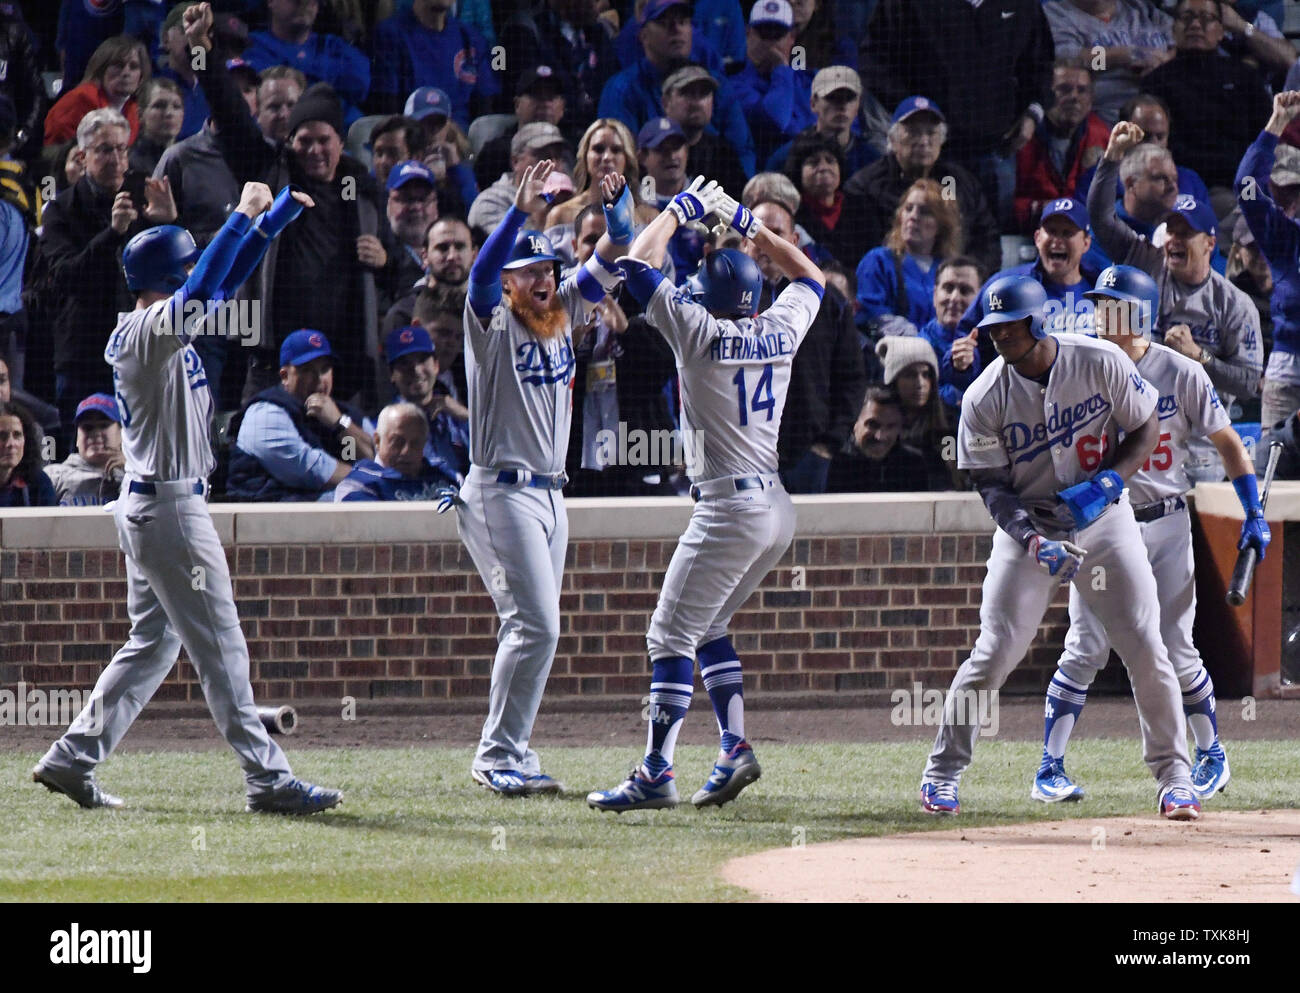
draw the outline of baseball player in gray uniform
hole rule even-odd
[[[121,316],[103,354],[112,367],[122,428],[126,475],[113,511],[126,567],[131,637],[99,677],[89,704],[34,768],[33,779],[87,807],[122,807],[124,801],[99,789],[94,768],[108,757],[175,664],[182,644],[196,670],[211,714],[244,770],[248,811],[309,814],[338,805],[343,794],[295,779],[283,751],[270,739],[257,714],[250,682],[248,649],[239,624],[227,562],[206,505],[207,477],[216,465],[208,437],[214,404],[203,365],[191,342],[206,330],[206,304],[230,297],[254,269],[272,239],[312,200],[287,188],[273,201],[266,185],[248,183],[235,210],[201,256],[189,231],[170,225],[145,230],[126,244],[122,260],[129,288],[137,294],[137,309]]]
[[[971,653],[955,674],[921,787],[922,809],[939,815],[959,812],[958,781],[971,759],[982,701],[977,694],[997,691],[1026,654],[1057,585],[1071,581],[1086,563],[1075,589],[1103,623],[1129,672],[1141,721],[1145,762],[1158,782],[1158,810],[1167,817],[1189,820],[1199,816],[1199,805],[1192,791],[1177,681],[1160,636],[1160,613],[1155,580],[1141,544],[1141,534],[1122,487],[1153,452],[1159,436],[1158,398],[1127,356],[1111,343],[1073,334],[1056,337],[1043,331],[1044,289],[1029,277],[1008,274],[985,288],[985,316],[979,325],[991,336],[998,356],[964,393],[958,437],[958,467],[968,470],[997,525],[980,604],[981,631]]]
[[[1103,270],[1090,297],[1096,303],[1099,335],[1120,347],[1156,391],[1160,434],[1153,453],[1128,480],[1128,492],[1158,589],[1161,634],[1181,690],[1183,709],[1196,741],[1196,760],[1191,774],[1192,790],[1202,802],[1227,785],[1231,772],[1217,732],[1213,683],[1191,638],[1195,612],[1195,578],[1190,523],[1184,497],[1188,487],[1183,467],[1192,437],[1207,437],[1222,458],[1245,511],[1239,547],[1254,544],[1262,557],[1271,537],[1260,506],[1253,466],[1202,364],[1150,340],[1136,312],[1159,313],[1159,290],[1149,275],[1134,267],[1119,265]],[[1107,663],[1111,645],[1103,623],[1073,586],[1069,606],[1071,625],[1058,666],[1047,691],[1043,756],[1030,796],[1047,803],[1082,799],[1084,791],[1065,774],[1064,757],[1069,737],[1077,723],[1091,682]],[[1087,434],[1077,442],[1090,460],[1102,458],[1099,438]]]
[[[1096,240],[1111,259],[1143,270],[1155,279],[1160,291],[1160,303],[1151,338],[1201,363],[1227,409],[1236,397],[1258,397],[1264,357],[1258,312],[1248,295],[1211,267],[1211,260],[1216,242],[1217,220],[1210,204],[1180,193],[1164,223],[1165,239],[1158,248],[1117,218],[1113,194],[1121,161],[1145,136],[1141,128],[1130,121],[1115,125],[1089,191],[1088,212]],[[1224,468],[1214,444],[1198,433],[1191,438],[1184,466],[1190,486],[1198,481],[1216,481],[1224,478]]]
[[[741,663],[727,633],[730,620],[788,548],[796,525],[793,505],[778,476],[777,441],[794,355],[819,310],[825,282],[822,272],[795,247],[769,233],[753,215],[716,186],[699,178],[638,236],[623,263],[629,291],[644,305],[647,321],[661,332],[674,352],[681,384],[682,423],[695,508],[669,565],[646,639],[652,665],[647,752],[620,786],[588,794],[591,808],[617,811],[676,806],[678,799],[673,770],[674,745],[691,701],[695,661],[717,717],[722,747],[709,778],[692,799],[694,806],[723,805],[760,776],[760,767],[745,737]],[[754,317],[763,278],[754,261],[736,249],[707,255],[692,287],[678,292],[656,269],[676,228],[714,212],[767,253],[791,281],[768,310]]]
[[[495,604],[501,623],[491,678],[489,709],[471,771],[474,781],[504,796],[560,792],[560,783],[542,772],[530,739],[559,636],[559,602],[568,530],[562,492],[571,421],[574,354],[571,328],[587,324],[593,309],[623,277],[613,261],[632,237],[632,197],[619,174],[602,179],[607,229],[590,260],[561,282],[559,260],[544,234],[521,230],[529,214],[547,205],[541,190],[554,165],[546,159],[526,171],[513,205],[486,241],[471,270],[464,319],[470,415],[471,469],[457,499],[459,532]]]

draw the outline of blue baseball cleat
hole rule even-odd
[[[524,792],[529,795],[554,794],[560,794],[564,789],[563,784],[549,775],[538,773],[538,774],[526,776],[524,780]]]
[[[928,813],[939,815],[957,815],[960,811],[956,784],[927,782],[922,784],[920,794],[923,810]]]
[[[703,787],[693,795],[692,802],[695,807],[700,808],[710,805],[720,806],[736,798],[745,787],[761,777],[761,769],[750,745],[743,740],[728,752],[721,752],[712,772]]]
[[[1199,819],[1200,813],[1200,805],[1191,790],[1180,786],[1174,786],[1166,789],[1161,793],[1159,800],[1159,811],[1166,819],[1183,821]]]
[[[620,786],[604,791],[592,791],[587,798],[588,806],[594,809],[621,812],[627,810],[671,808],[679,803],[672,767],[667,768],[659,777],[652,779],[647,776],[643,765],[638,765],[632,770],[627,779]]]
[[[491,769],[487,770],[473,769],[471,773],[473,780],[491,791],[504,796],[522,796],[528,793],[527,777],[520,771],[508,769]]]
[[[336,806],[344,799],[341,791],[323,788],[297,779],[292,779],[282,787],[265,793],[247,796],[246,812],[298,815],[310,815]]]
[[[1226,756],[1216,757],[1212,752],[1196,748],[1196,761],[1191,774],[1192,790],[1197,799],[1201,801],[1208,800],[1225,787],[1230,780],[1231,775]]]
[[[1046,767],[1038,770],[1031,793],[1031,798],[1046,803],[1078,801],[1084,799],[1084,789],[1073,783],[1064,770],[1063,759],[1054,760]]]

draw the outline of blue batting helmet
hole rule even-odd
[[[1138,268],[1127,265],[1112,265],[1101,272],[1094,288],[1083,295],[1088,299],[1111,299],[1137,304],[1145,312],[1140,314],[1141,326],[1133,328],[1134,333],[1148,333],[1159,313],[1159,288],[1150,275]]]
[[[1012,274],[995,278],[983,293],[983,307],[985,315],[976,326],[981,327],[1018,321],[1028,317],[1031,321],[1030,330],[1034,339],[1044,339],[1047,333],[1044,327],[1044,307],[1047,301],[1046,293],[1041,283],[1027,275]]]
[[[550,241],[541,231],[527,229],[521,231],[516,237],[507,261],[502,270],[508,270],[525,267],[538,262],[549,261],[553,263],[557,288],[561,280],[561,261]]]
[[[129,241],[123,250],[122,261],[128,288],[134,292],[152,291],[171,294],[185,283],[187,276],[186,265],[197,260],[201,254],[191,234],[185,228],[174,225],[162,225],[140,232]]]
[[[699,288],[692,296],[714,315],[727,317],[738,316],[748,317],[756,313],[763,282],[762,274],[753,259],[736,249],[724,249],[710,253],[692,279]]]

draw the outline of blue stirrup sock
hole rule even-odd
[[[721,747],[724,752],[729,752],[744,739],[744,717],[742,668],[735,649],[726,635],[700,647],[697,654],[703,683],[712,703],[721,736]]]
[[[1218,737],[1215,700],[1213,684],[1208,672],[1202,667],[1201,672],[1191,680],[1191,685],[1183,691],[1183,709],[1193,733],[1197,748],[1209,752],[1216,758],[1222,760],[1224,753]]]
[[[645,771],[655,779],[672,765],[676,740],[692,699],[694,666],[691,659],[681,656],[671,656],[653,661],[653,672],[649,698],[647,755],[644,760]]]
[[[1047,691],[1044,724],[1044,749],[1039,773],[1046,771],[1053,760],[1063,760],[1070,735],[1076,724],[1086,702],[1088,687],[1069,680],[1058,670],[1053,676]]]

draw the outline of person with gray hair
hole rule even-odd
[[[87,112],[76,127],[78,151],[84,157],[85,173],[77,183],[61,192],[45,209],[40,248],[48,264],[50,284],[58,287],[63,301],[52,326],[56,399],[62,424],[61,452],[70,448],[77,404],[89,394],[114,391],[109,366],[96,358],[120,314],[134,308],[134,299],[127,289],[119,263],[120,250],[132,236],[147,227],[175,222],[177,214],[167,179],[144,179],[141,185],[127,184],[130,127],[124,115],[109,107]]]
[[[1152,143],[1142,143],[1126,155],[1119,165],[1119,177],[1124,193],[1115,206],[1116,216],[1139,236],[1151,240],[1155,229],[1173,207],[1179,192],[1177,170],[1172,156],[1166,148]]]
[[[440,498],[439,490],[456,485],[457,481],[440,467],[432,465],[425,460],[424,451],[429,426],[425,413],[412,403],[400,402],[383,407],[379,415],[373,439],[376,453],[375,458],[359,460],[334,491],[334,502],[435,500]]]

